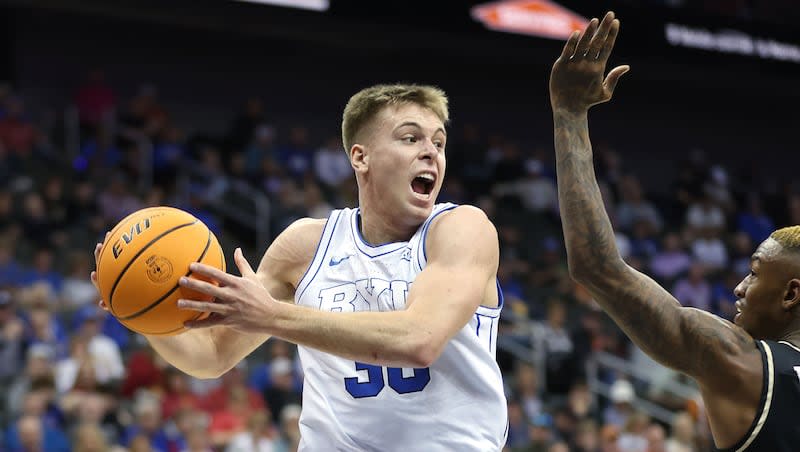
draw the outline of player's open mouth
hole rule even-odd
[[[425,172],[413,178],[411,184],[412,191],[417,194],[423,195],[427,196],[431,194],[434,188],[436,179],[435,173]]]

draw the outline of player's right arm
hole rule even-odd
[[[224,374],[266,341],[271,336],[263,334],[242,333],[222,325],[205,329],[192,329],[175,336],[145,336],[149,343],[158,354],[173,366],[190,375],[199,378],[215,378]],[[275,239],[265,253],[257,271],[258,279],[276,300],[293,303],[294,288],[313,257],[314,250],[324,227],[324,220],[302,219],[292,224]],[[95,251],[96,258],[102,245],[98,244]],[[91,273],[92,282],[96,280],[95,272]]]
[[[590,106],[609,100],[619,77],[628,69],[624,66],[616,67],[604,80],[605,64],[616,38],[619,22],[610,14],[605,17],[600,28],[595,18],[581,37],[573,35],[567,43],[551,74],[550,88],[554,119],[559,202],[570,273],[574,279],[585,286],[601,306],[640,348],[660,363],[696,378],[700,383],[714,391],[734,390],[744,379],[752,377],[751,382],[761,381],[761,373],[760,356],[753,340],[743,329],[703,311],[683,307],[669,293],[650,278],[627,265],[617,251],[614,233],[603,203],[595,176],[587,117]]]

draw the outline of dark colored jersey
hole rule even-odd
[[[720,452],[800,452],[800,349],[784,341],[777,342],[760,340],[756,342],[762,357],[764,382],[758,409],[752,424],[745,436],[734,446]]]

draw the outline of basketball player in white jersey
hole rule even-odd
[[[219,377],[272,335],[297,344],[304,372],[301,451],[498,451],[504,446],[507,424],[502,378],[494,356],[502,298],[496,279],[499,252],[496,230],[483,212],[474,207],[435,203],[445,173],[448,108],[444,92],[430,86],[382,85],[365,89],[352,97],[344,110],[342,134],[359,186],[359,208],[335,210],[328,219],[301,219],[283,231],[268,248],[257,271],[253,271],[238,248],[234,254],[241,278],[197,263],[190,270],[221,282],[221,288],[189,277],[180,284],[216,297],[216,303],[180,300],[182,308],[213,313],[208,319],[189,324],[191,330],[176,337],[147,337],[156,351],[174,366],[195,377]]]

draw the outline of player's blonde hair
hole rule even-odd
[[[770,237],[779,243],[783,248],[795,251],[800,251],[800,225],[796,225],[794,226],[784,227],[773,232]]]
[[[359,133],[384,107],[415,103],[434,112],[445,125],[449,119],[448,100],[445,93],[440,89],[434,86],[409,84],[383,84],[366,88],[353,95],[345,106],[342,123],[342,142],[345,150],[348,154]]]

